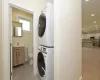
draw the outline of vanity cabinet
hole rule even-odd
[[[21,64],[24,64],[25,60],[25,47],[13,47],[12,51],[13,49],[12,53],[13,61],[13,66],[17,66]]]

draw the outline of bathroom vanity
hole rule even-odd
[[[12,58],[13,62],[13,66],[17,66],[21,64],[24,64],[25,62],[25,47],[21,46],[23,47],[13,47],[12,50],[12,54],[13,60]]]

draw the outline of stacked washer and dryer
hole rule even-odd
[[[54,21],[53,16],[54,18],[53,13],[53,4],[48,2],[47,6],[45,8],[42,12],[39,18],[38,30],[39,42],[39,47],[38,52],[37,63],[38,71],[40,76],[40,80],[54,80]]]

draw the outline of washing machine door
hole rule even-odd
[[[44,77],[45,73],[45,60],[43,55],[42,52],[39,52],[38,55],[38,64],[37,62],[38,66],[38,70],[41,77]]]
[[[43,37],[44,33],[45,33],[46,25],[46,17],[44,13],[42,13],[39,18],[38,29],[38,33],[39,37]]]

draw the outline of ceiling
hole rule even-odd
[[[81,0],[83,1],[82,4],[82,14],[83,18],[82,16],[83,19],[82,22],[83,20],[82,24],[83,22],[82,32],[86,34],[91,33],[99,33],[100,31],[100,0]]]

